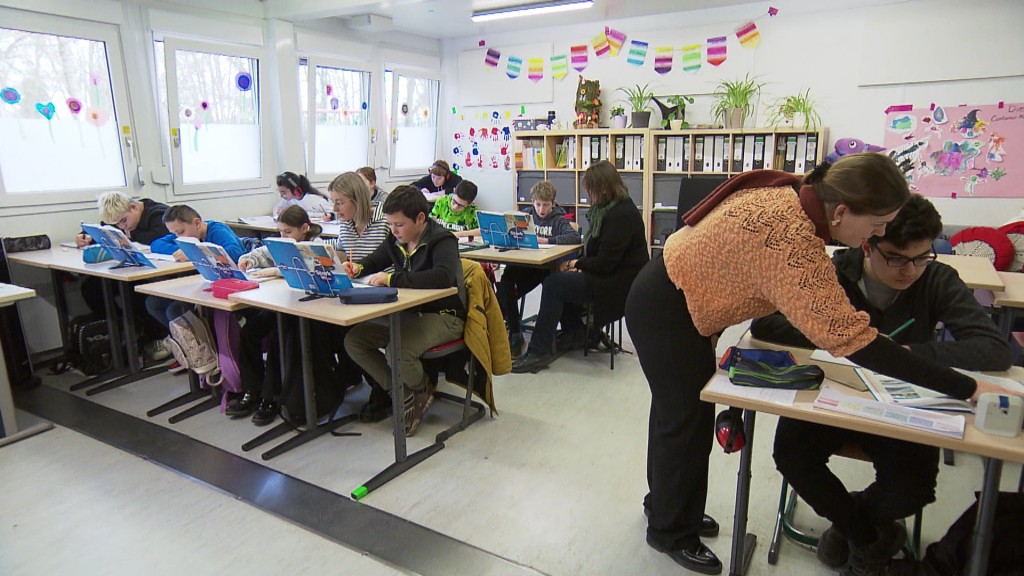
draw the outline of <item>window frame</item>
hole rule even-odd
[[[104,43],[114,108],[113,121],[117,129],[125,185],[96,188],[52,190],[27,193],[8,193],[0,174],[0,210],[33,206],[71,204],[87,202],[94,203],[98,194],[104,191],[117,190],[131,194],[133,190],[133,180],[138,172],[139,163],[134,126],[120,35],[117,25],[68,18],[60,16],[27,13],[0,7],[1,27],[31,33],[74,38]]]
[[[374,70],[367,63],[315,55],[302,55],[296,65],[299,69],[304,59],[307,67],[306,136],[306,168],[308,180],[316,182],[330,182],[337,174],[330,172],[317,171],[315,162],[316,118],[314,113],[316,97],[316,67],[321,66],[358,72],[366,74],[367,102],[368,108],[366,116],[367,122],[363,125],[366,131],[367,141],[366,154],[361,165],[368,165],[374,144],[372,135],[373,121],[373,113],[372,106],[374,87]]]
[[[443,92],[444,86],[442,73],[393,65],[385,66],[385,70],[390,70],[392,74],[391,99],[390,117],[393,121],[389,127],[391,132],[388,136],[388,163],[390,176],[395,179],[418,178],[424,175],[430,165],[429,163],[420,168],[406,169],[399,170],[395,168],[396,151],[398,132],[393,120],[398,117],[398,95],[399,77],[405,77],[438,81],[438,93],[435,114],[436,122],[434,144],[435,152],[432,156],[431,163],[440,157],[439,152],[441,145],[441,107],[444,96]],[[385,79],[383,75],[381,79],[382,85]],[[382,123],[387,119],[382,118]]]
[[[173,197],[185,197],[218,192],[229,192],[242,190],[263,189],[271,186],[276,176],[272,166],[273,143],[267,121],[267,85],[268,71],[266,67],[265,50],[261,47],[234,44],[199,41],[164,34],[162,38],[164,51],[164,65],[167,96],[167,131],[163,136],[166,140],[171,157],[172,175],[172,184],[169,191]],[[179,108],[175,55],[178,50],[254,59],[257,63],[258,79],[257,85],[258,113],[260,132],[260,178],[187,184],[182,181],[181,124],[178,112]],[[174,146],[175,131],[180,145]]]

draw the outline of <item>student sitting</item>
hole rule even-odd
[[[914,514],[934,500],[939,457],[939,448],[797,420],[779,418],[773,455],[779,471],[809,505],[833,524],[822,535],[816,552],[819,560],[835,569],[850,561],[851,574],[882,574],[891,557],[899,551],[906,537],[904,529],[894,521]],[[854,307],[870,315],[870,324],[884,334],[892,332],[910,319],[914,322],[893,337],[896,343],[919,355],[948,366],[976,370],[1006,370],[1011,364],[1010,346],[953,268],[937,261],[931,245],[943,230],[940,216],[932,204],[921,195],[912,195],[881,237],[873,236],[860,247],[837,252],[833,257],[838,279]],[[876,472],[875,482],[860,492],[848,492],[827,466],[830,456],[846,443],[857,443],[872,459]],[[755,320],[750,333],[758,338],[789,345],[811,348],[815,346],[779,313]],[[936,340],[934,329],[940,321],[955,341]]]
[[[512,358],[521,357],[524,340],[521,331],[521,318],[517,301],[538,286],[552,272],[546,268],[512,265],[507,265],[497,286],[497,298],[507,326]],[[532,206],[523,211],[531,215],[537,231],[538,244],[581,244],[580,235],[565,218],[565,211],[555,203],[557,190],[553,184],[547,181],[543,181],[534,185],[531,191]]]
[[[433,398],[420,356],[429,348],[460,338],[463,334],[466,315],[464,278],[456,238],[428,216],[430,207],[420,191],[410,186],[400,186],[390,193],[383,207],[392,235],[370,255],[345,266],[353,277],[369,275],[370,285],[404,288],[435,289],[458,287],[459,293],[401,313],[401,358],[397,359],[402,380],[397,390],[392,390],[391,373],[383,349],[388,345],[390,335],[387,319],[361,323],[353,327],[345,338],[345,347],[352,359],[386,390],[404,394],[404,417],[407,437],[414,434]],[[382,272],[392,265],[394,273]]]
[[[340,223],[339,235],[334,245],[335,249],[354,260],[362,258],[370,254],[386,240],[389,234],[387,221],[381,216],[377,216],[378,210],[374,210],[369,194],[369,190],[363,183],[357,173],[348,172],[340,175],[333,180],[328,188],[334,212]]]
[[[512,371],[516,373],[535,372],[551,364],[556,358],[555,328],[561,321],[562,333],[558,340],[558,352],[590,344],[584,341],[585,328],[581,320],[581,304],[591,303],[594,309],[593,326],[602,326],[614,319],[622,317],[626,299],[634,278],[649,260],[643,218],[628,194],[628,190],[612,163],[604,160],[590,166],[584,174],[582,184],[589,197],[591,207],[587,214],[589,225],[586,231],[584,256],[568,262],[566,271],[550,273],[544,280],[539,312],[527,353],[513,363]]]
[[[148,199],[133,200],[130,196],[117,190],[99,195],[98,202],[101,222],[113,225],[120,229],[133,241],[148,245],[169,232],[162,220],[167,205]],[[146,312],[144,295],[133,293],[131,306],[136,318],[140,319],[140,325],[143,338],[146,342],[144,347],[146,354],[150,359],[159,361],[168,358],[172,352],[164,346],[163,338],[168,334],[162,323],[156,322]],[[86,304],[95,315],[105,315],[105,308],[103,299],[102,280],[97,277],[89,276],[82,281],[81,292]],[[83,247],[93,243],[93,239],[85,234],[78,234],[75,238],[77,246]]]
[[[478,193],[477,187],[472,181],[464,180],[456,186],[454,194],[441,197],[434,203],[430,216],[443,227],[453,232],[457,237],[479,235],[479,225],[476,207],[474,203]]]
[[[432,164],[428,170],[428,175],[423,177],[411,185],[420,190],[431,203],[441,196],[452,194],[457,186],[462,181],[461,177],[451,172],[449,164],[445,160],[438,159]]]
[[[356,172],[366,185],[370,192],[370,203],[382,204],[388,195],[386,191],[377,186],[377,179],[375,171],[371,166],[365,166],[356,170]]]
[[[310,215],[318,218],[331,219],[331,209],[329,199],[321,192],[312,186],[305,176],[286,171],[277,176],[276,182],[281,199],[273,208],[272,215],[276,219],[283,210],[291,205],[297,205],[303,208]]]
[[[153,241],[151,248],[153,252],[163,254],[172,254],[175,260],[181,262],[189,261],[183,252],[174,241],[178,237],[189,237],[221,246],[236,263],[245,251],[237,235],[226,225],[217,221],[203,221],[197,211],[187,205],[177,205],[168,208],[163,215],[163,222],[171,233]],[[150,295],[146,300],[146,308],[150,315],[166,327],[172,320],[185,312],[187,305],[179,301]]]

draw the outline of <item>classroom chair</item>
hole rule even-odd
[[[613,320],[603,327],[595,327],[593,320],[593,305],[585,305],[586,316],[585,321],[584,356],[587,357],[590,349],[591,335],[592,331],[596,329],[601,342],[608,348],[610,356],[610,369],[614,370],[615,355],[619,352],[626,352],[622,347],[622,331],[623,317]],[[616,342],[616,332],[619,337]]]
[[[486,411],[485,406],[472,400],[472,396],[474,389],[476,372],[475,368],[476,362],[463,337],[459,339],[436,346],[428,350],[421,356],[422,360],[434,360],[446,358],[452,355],[465,352],[469,358],[468,379],[466,383],[466,393],[464,398],[448,393],[435,390],[433,394],[436,399],[441,399],[464,405],[461,420],[435,437],[435,443],[441,443],[459,432],[464,430],[483,417]]]
[[[768,562],[772,565],[777,564],[783,534],[798,543],[816,549],[819,538],[803,531],[794,525],[792,521],[796,506],[797,494],[795,490],[790,490],[787,480],[783,477],[779,504],[775,528],[768,553]],[[922,511],[918,510],[914,517],[914,525],[910,540],[905,546],[908,552],[915,558],[920,559],[922,554],[921,545]],[[854,459],[871,462],[871,458],[857,443],[844,444],[834,455]],[[905,520],[899,521],[905,525]]]

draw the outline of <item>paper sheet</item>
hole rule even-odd
[[[719,371],[706,386],[706,390],[734,396],[740,396],[783,406],[792,406],[795,401],[797,390],[783,390],[779,389],[738,386],[731,383],[727,375],[723,372]]]
[[[149,254],[147,257],[152,261],[156,261],[173,262],[175,261],[173,255],[163,254]]]
[[[961,415],[952,415],[890,404],[867,398],[845,394],[830,386],[824,385],[814,403],[814,408],[837,412],[869,419],[889,424],[962,439],[964,434],[965,418]]]
[[[824,350],[818,349],[811,354],[810,359],[814,361],[823,362],[854,367],[857,365],[845,358],[834,357],[832,354]]]
[[[239,222],[250,225],[259,226],[275,227],[276,223],[272,216],[266,215],[261,216],[254,216],[240,217]]]

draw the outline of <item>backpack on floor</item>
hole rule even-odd
[[[222,310],[212,310],[214,330],[218,360],[218,364],[221,380],[222,391],[229,393],[242,393],[244,389],[242,384],[238,360],[239,356],[239,347],[241,340],[241,326],[233,313]],[[226,409],[229,394],[222,394],[221,411]]]
[[[219,366],[219,360],[217,348],[209,327],[206,321],[190,310],[173,320],[169,323],[170,337],[169,342],[172,353],[176,360],[181,366],[194,372],[209,386],[215,386],[220,384],[222,379]]]
[[[106,320],[102,317],[90,314],[74,317],[69,324],[69,344],[68,361],[71,366],[90,376],[102,373],[111,366],[111,341]]]

